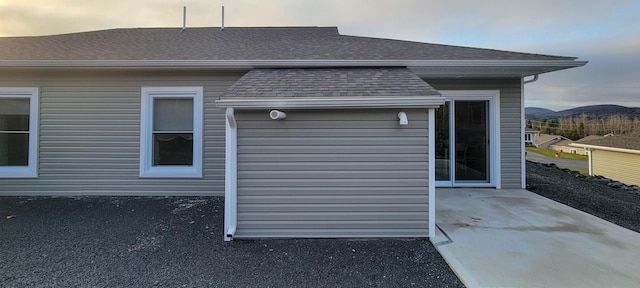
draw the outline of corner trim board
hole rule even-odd
[[[436,234],[436,203],[435,175],[435,108],[430,108],[428,114],[428,156],[429,166],[428,170],[429,178],[428,197],[429,197],[428,228],[429,229],[428,233],[430,238],[435,238]]]

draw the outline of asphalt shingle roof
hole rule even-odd
[[[222,32],[220,28],[188,28],[184,31],[180,28],[150,28],[118,29],[46,36],[22,37],[0,37],[0,60],[302,60],[472,60],[572,60],[576,58],[494,50],[395,40],[341,35],[336,27],[280,27],[226,28]]]
[[[574,142],[576,142],[591,141],[589,140],[599,139],[605,137],[609,137],[607,136],[593,135],[589,135],[578,140]]]
[[[407,68],[329,68],[325,69],[254,69],[250,71],[241,78],[222,95],[221,99],[230,98],[281,98],[304,97],[379,97],[440,96],[439,92],[421,79]]]
[[[560,135],[558,135],[544,134],[540,134],[535,138],[536,145],[541,145],[554,141],[556,141],[552,143],[554,143],[568,138],[565,137]]]
[[[637,150],[640,150],[640,132],[632,132],[634,133],[615,135],[591,140],[583,141],[579,141],[575,143],[581,144],[608,147]]]

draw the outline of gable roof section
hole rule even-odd
[[[633,133],[609,136],[596,139],[575,142],[570,145],[572,146],[583,147],[587,148],[607,150],[628,152],[640,154],[640,132],[633,132]]]
[[[184,30],[178,28],[153,28],[119,29],[46,36],[24,37],[0,37],[0,67],[183,67],[234,68],[249,69],[254,68],[375,66],[458,67],[464,64],[467,68],[498,67],[521,67],[538,68],[533,71],[515,73],[541,73],[585,65],[584,61],[575,61],[576,58],[504,51],[397,40],[341,35],[336,27],[258,27],[254,28],[191,28]]]
[[[440,97],[440,93],[416,75],[406,68],[337,68],[315,69],[253,69],[247,73],[226,91],[216,103],[220,107],[257,108],[313,108],[330,107],[334,108],[347,107],[438,107],[444,103],[444,99]]]
[[[575,141],[569,140],[562,140],[557,142],[556,142],[550,145],[551,146],[557,146],[555,147],[562,146],[568,146]]]
[[[185,30],[174,28],[152,28],[118,29],[48,36],[22,37],[0,37],[0,58],[4,60],[194,60],[249,60],[321,59],[364,60],[385,59],[462,60],[574,60],[575,58],[493,50],[385,39],[340,35],[336,27],[259,27],[255,28],[189,28]]]
[[[551,143],[555,143],[564,140],[571,140],[561,135],[541,134],[540,134],[536,137],[535,142],[535,146],[539,146]]]
[[[609,136],[593,135],[589,135],[575,141],[576,142],[583,142],[598,139],[606,137],[610,137]]]

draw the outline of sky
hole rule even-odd
[[[0,36],[29,36],[59,34],[117,28],[154,27],[181,27],[183,22],[183,6],[187,7],[187,27],[219,27],[222,21],[221,6],[225,6],[225,27],[277,26],[337,26],[341,34],[485,48],[573,57],[590,62],[586,66],[540,75],[539,81],[525,85],[525,106],[530,107],[543,107],[556,111],[585,105],[614,104],[640,108],[640,8],[640,0],[536,0],[532,1],[502,0],[218,0],[0,0]]]

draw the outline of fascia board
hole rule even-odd
[[[338,109],[361,108],[437,108],[445,104],[445,99],[440,97],[403,97],[381,98],[359,97],[353,97],[349,98],[310,98],[288,99],[275,99],[271,98],[265,99],[225,99],[217,100],[216,104],[218,108],[264,109],[266,108],[297,109],[320,109],[329,108]]]
[[[570,143],[569,146],[581,148],[585,148],[595,150],[603,150],[617,152],[627,153],[636,154],[640,154],[640,150],[629,149],[612,147],[594,145],[575,143]]]
[[[46,68],[119,68],[150,68],[154,69],[163,68],[181,68],[188,69],[193,68],[226,69],[274,68],[331,67],[403,67],[418,68],[425,67],[429,68],[438,67],[484,67],[488,68],[509,67],[531,67],[555,69],[556,70],[584,66],[588,61],[562,60],[0,60],[0,67],[13,68]]]

